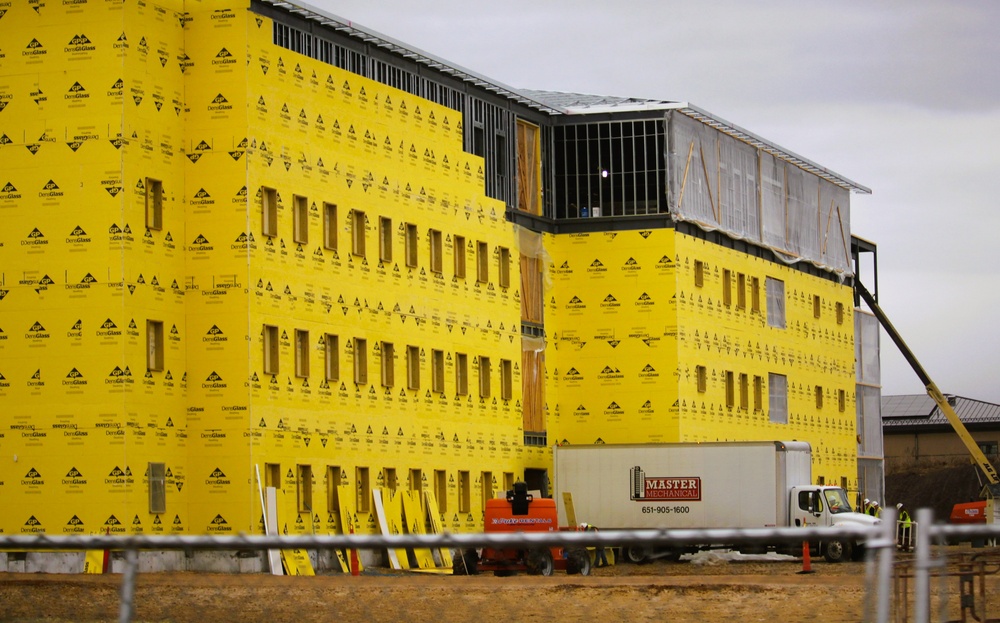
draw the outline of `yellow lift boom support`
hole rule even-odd
[[[855,279],[855,289],[871,310],[923,384],[927,393],[945,416],[968,450],[973,460],[984,474],[986,481],[982,494],[985,499],[1000,497],[1000,479],[996,470],[979,447],[946,398],[926,372],[877,303],[872,294],[863,286],[859,280]]]

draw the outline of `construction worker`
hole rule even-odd
[[[877,501],[872,501],[869,510],[868,514],[875,517],[880,517],[881,510]]]
[[[896,507],[897,511],[897,543],[900,550],[904,552],[909,552],[912,542],[912,521],[910,516],[905,507],[902,503],[897,503]]]
[[[862,509],[864,509],[861,511],[865,514],[870,514],[870,510],[871,502],[868,498],[864,498]]]
[[[608,565],[605,549],[602,545],[597,545],[595,548],[595,560],[594,567],[603,567]],[[587,532],[596,532],[599,530],[594,526],[587,523],[582,523],[580,527]]]

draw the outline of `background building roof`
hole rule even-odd
[[[883,430],[889,433],[915,427],[936,428],[951,428],[945,416],[930,397],[925,394],[883,396],[881,402]],[[1000,405],[957,396],[949,395],[948,399],[959,418],[966,426],[975,427],[1000,426]]]

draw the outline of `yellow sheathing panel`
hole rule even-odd
[[[187,530],[185,355],[181,340],[185,330],[183,254],[171,233],[183,231],[184,220],[179,208],[183,181],[178,152],[183,125],[180,107],[184,81],[175,60],[183,54],[183,8],[180,4],[94,7],[79,4],[45,7],[14,3],[0,21],[0,39],[16,44],[0,65],[0,160],[4,178],[0,214],[6,226],[0,244],[0,304],[0,401],[5,409],[0,443],[19,460],[0,469],[5,509],[0,514],[0,529],[7,533],[110,534],[171,534]],[[146,371],[146,320],[152,318],[164,323],[163,370]],[[150,513],[147,468],[150,462],[166,464],[166,513]],[[162,229],[145,230],[145,178],[163,182]]]
[[[854,390],[853,296],[851,287],[806,274],[793,268],[757,258],[681,234],[677,238],[677,268],[678,350],[680,358],[679,406],[684,422],[679,441],[794,439],[809,441],[813,446],[813,475],[837,485],[846,477],[849,490],[856,487],[856,452]],[[772,423],[769,411],[769,374],[785,375],[788,385],[788,423]],[[766,286],[768,277],[784,282],[785,329],[768,326]],[[736,383],[732,406],[727,406],[726,371],[731,372]],[[739,375],[746,375],[749,387],[746,409],[741,406]],[[706,367],[706,391],[698,392],[695,366]],[[761,403],[756,409],[754,396],[754,376],[763,380]],[[695,262],[702,262],[703,284],[695,286]],[[731,291],[728,306],[724,294],[727,269]],[[754,309],[754,278],[759,292],[759,310]],[[739,289],[742,274],[745,290],[741,309]],[[816,391],[822,394],[821,406],[817,405]],[[838,323],[837,304],[843,309]]]
[[[19,461],[0,462],[2,532],[207,534],[262,530],[251,465],[277,465],[290,532],[337,532],[344,524],[335,500],[346,495],[352,508],[391,469],[403,483],[411,470],[447,472],[441,530],[481,529],[484,471],[496,479],[550,466],[549,449],[522,445],[519,235],[500,202],[485,196],[482,159],[462,151],[463,119],[453,110],[272,45],[273,23],[246,10],[250,5],[175,0],[153,4],[11,5],[0,21],[0,295],[0,452]],[[545,267],[544,413],[549,442],[577,443],[791,437],[814,440],[817,476],[853,479],[853,355],[848,288],[665,230],[546,236],[531,252]],[[695,258],[710,267],[702,289],[718,288],[717,269],[785,280],[789,328],[771,331],[754,315],[730,313],[693,291],[688,270]],[[718,379],[728,370],[749,375],[788,374],[790,423],[774,426],[760,413],[729,411]],[[166,465],[166,513],[150,513],[148,463]],[[147,369],[148,322],[163,323],[162,369]],[[277,327],[277,370],[265,370],[265,325]],[[350,521],[360,533],[378,530],[371,511],[352,511]],[[705,393],[691,383],[693,365],[710,370]],[[511,398],[501,396],[503,361],[511,361]],[[443,353],[443,389],[434,386],[434,350]],[[466,355],[468,392],[459,392],[458,354]],[[264,232],[264,206],[274,197],[275,230]],[[147,204],[159,197],[160,221],[147,228]],[[311,492],[312,508],[300,513],[294,490]],[[836,302],[845,302],[845,329],[830,319]],[[355,383],[355,363],[367,359],[367,380]],[[297,466],[310,466],[313,482],[299,483]],[[382,239],[392,244],[392,259],[380,260]],[[821,317],[811,318],[813,295],[820,296]],[[460,472],[469,472],[470,492],[458,487]],[[465,259],[465,277],[456,276],[456,256]],[[382,383],[383,364],[393,369],[393,381]],[[351,248],[356,237],[365,241],[365,252]],[[834,396],[847,391],[845,411]],[[816,385],[826,398],[815,407]]]
[[[814,474],[838,485],[845,479],[854,488],[856,467],[852,303],[850,287],[668,229],[547,236],[545,242],[551,258],[548,270],[552,286],[547,298],[546,323],[550,343],[546,351],[549,436],[558,443],[620,443],[784,439],[810,440],[814,448]],[[768,408],[768,376],[773,373],[788,377],[788,423],[771,423]],[[785,282],[786,329],[767,326],[767,277]],[[695,286],[695,262],[701,262],[702,286]],[[704,391],[698,391],[698,367],[705,367]],[[760,379],[760,405],[755,405],[755,378]],[[753,279],[757,282],[758,309],[754,309]],[[727,396],[727,372],[731,375],[732,388]],[[722,293],[726,282],[731,290],[727,299]],[[843,311],[838,324],[837,304]],[[740,378],[746,378],[744,395]]]
[[[675,336],[673,230],[652,230],[548,236],[545,241],[551,257],[547,277],[552,284],[547,296],[546,325],[549,337],[546,360],[549,439],[559,443],[588,443],[663,442],[675,440],[681,425],[675,408],[677,355]]]

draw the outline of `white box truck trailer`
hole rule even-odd
[[[554,490],[557,501],[563,499],[563,492],[571,493],[576,518],[600,529],[711,529],[764,528],[807,525],[812,526],[875,525],[878,519],[853,511],[845,491],[838,487],[811,484],[811,447],[807,442],[767,442],[714,443],[565,445],[554,447]],[[860,557],[863,542],[833,538],[813,544],[829,562]],[[702,549],[726,547],[737,549],[733,544],[715,543],[657,552],[639,546],[625,547],[624,555],[635,563],[651,557],[673,557]],[[782,548],[771,544],[752,548],[741,546],[744,552]],[[566,523],[565,508],[560,508],[560,523]]]

